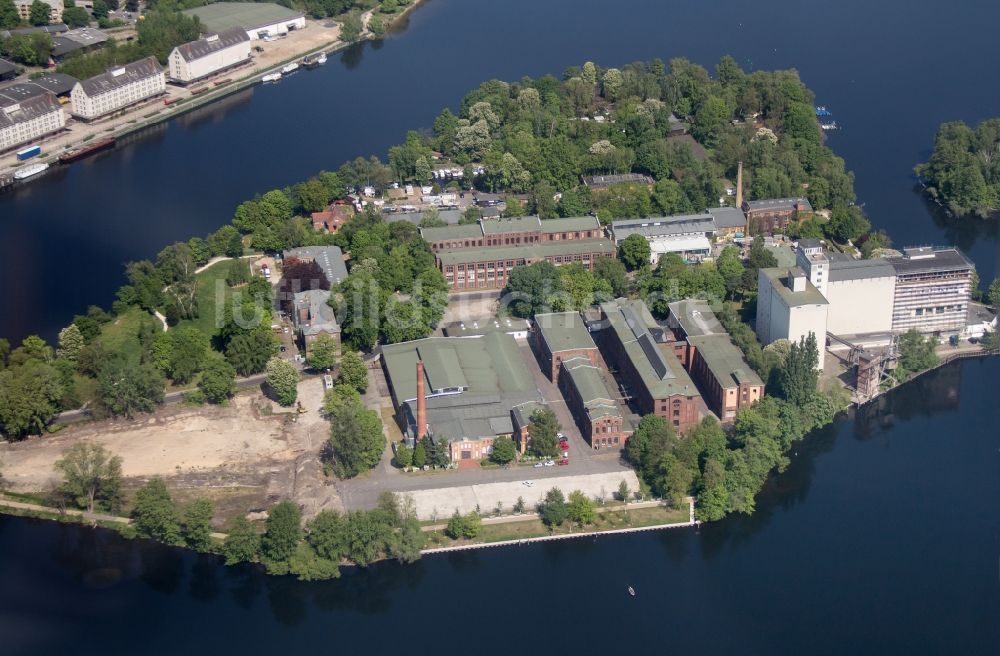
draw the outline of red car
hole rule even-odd
[[[563,440],[559,442],[559,445],[560,449],[565,450],[563,451],[568,450],[569,446],[569,445],[568,441],[564,440]]]
[[[569,464],[569,460],[568,458],[564,458],[557,461],[558,466],[559,465],[567,465]]]

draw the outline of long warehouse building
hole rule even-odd
[[[183,84],[187,84],[246,63],[250,60],[250,39],[245,30],[239,27],[234,27],[218,33],[209,35],[200,40],[180,45],[174,48],[169,57],[168,67],[170,79]]]

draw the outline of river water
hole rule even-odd
[[[276,649],[500,653],[643,653],[994,654],[1000,641],[1000,445],[996,388],[1000,359],[961,362],[936,371],[808,438],[762,496],[757,514],[700,528],[430,557],[409,568],[387,564],[331,582],[308,584],[222,567],[215,559],[119,538],[113,533],[0,517],[0,654],[273,653]],[[207,233],[227,221],[238,201],[361,155],[382,154],[410,128],[429,125],[438,111],[484,79],[555,73],[589,59],[611,66],[647,58],[684,56],[708,66],[729,52],[748,69],[796,68],[845,128],[829,141],[857,175],[857,191],[874,221],[900,244],[956,242],[974,258],[985,281],[997,274],[997,222],[948,223],[915,192],[910,168],[928,155],[937,123],[954,119],[975,121],[998,113],[995,33],[1000,4],[979,2],[774,0],[765,3],[628,1],[432,0],[413,14],[406,29],[383,42],[349,49],[323,67],[251,91],[154,129],[112,152],[52,174],[0,200],[0,333],[14,338],[36,331],[50,337],[89,302],[110,304],[125,260],[152,256],[169,241]]]

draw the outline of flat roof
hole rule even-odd
[[[791,211],[796,209],[796,205],[803,205],[803,211],[812,211],[812,207],[809,201],[804,197],[796,197],[794,198],[760,199],[762,200],[745,201],[750,211],[787,210]]]
[[[650,185],[654,183],[653,178],[640,173],[629,173],[625,174],[598,175],[592,176],[582,176],[583,183],[587,186],[605,187],[620,184],[633,184],[637,183]]]
[[[440,261],[446,265],[492,261],[511,260],[522,260],[561,255],[571,255],[589,253],[614,254],[614,246],[608,239],[591,239],[589,240],[564,240],[507,247],[464,248],[440,251],[436,254]]]
[[[711,208],[707,210],[715,219],[716,228],[742,228],[746,227],[747,222],[745,214],[741,208],[731,207],[721,207],[719,208]]]
[[[763,385],[761,378],[746,362],[742,351],[733,344],[728,334],[719,334],[694,336],[688,337],[688,342],[696,348],[712,374],[724,389],[735,388],[742,382],[752,385]]]
[[[894,269],[897,275],[906,275],[923,274],[972,269],[974,266],[962,252],[955,248],[934,248],[930,249],[904,249],[907,254],[900,257],[893,257],[886,260]]]
[[[788,307],[796,307],[808,305],[828,305],[828,301],[806,276],[805,281],[805,290],[801,292],[794,292],[788,287],[787,282],[790,270],[786,268],[770,268],[760,270],[770,281],[773,289],[783,300]]]
[[[525,319],[509,317],[484,317],[480,318],[451,322],[442,327],[446,337],[466,337],[479,336],[494,332],[503,332],[507,333],[520,332],[526,332],[530,327],[530,323]]]
[[[671,321],[676,323],[684,332],[686,337],[720,334],[725,334],[726,331],[717,318],[708,301],[700,299],[687,299],[668,304],[670,312]]]
[[[188,15],[198,16],[202,24],[211,32],[220,32],[235,27],[240,27],[248,31],[257,28],[293,20],[304,17],[304,13],[271,3],[262,3],[220,2],[182,11]]]
[[[583,316],[577,311],[537,314],[534,319],[537,329],[550,353],[555,353],[566,350],[589,349],[597,349],[596,345],[587,327]]]
[[[700,214],[620,220],[612,222],[611,229],[617,242],[632,234],[639,234],[645,237],[655,237],[679,235],[686,235],[700,233],[715,232],[716,227],[714,216],[706,212]]]
[[[832,282],[882,278],[893,278],[896,274],[895,268],[887,261],[883,259],[857,260],[836,258],[838,259],[831,259],[828,280]]]
[[[675,395],[698,396],[699,392],[688,374],[678,360],[669,346],[657,341],[649,329],[657,326],[645,303],[640,300],[622,299],[600,305],[603,314],[607,319],[608,327],[616,332],[620,342],[624,345],[625,352],[644,385],[654,399],[663,399]]]

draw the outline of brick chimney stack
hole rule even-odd
[[[426,411],[426,400],[424,374],[424,366],[422,360],[418,360],[416,364],[417,388],[417,397],[416,440],[420,442],[426,435],[427,420]]]
[[[736,189],[736,207],[742,208],[743,200],[743,163],[741,160],[738,164],[738,169]]]

